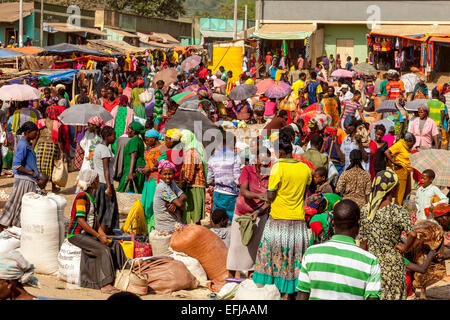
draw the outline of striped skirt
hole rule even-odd
[[[8,227],[12,226],[21,227],[21,215],[22,199],[23,195],[29,192],[36,192],[36,183],[32,181],[23,179],[19,179],[15,178],[13,186],[12,191],[4,208],[2,213],[0,213],[0,225]]]
[[[51,182],[54,164],[55,160],[59,159],[60,155],[60,151],[58,145],[53,142],[40,142],[37,146],[37,150],[36,154],[37,160],[37,165],[39,172],[47,174]]]
[[[309,244],[309,236],[306,224],[304,220],[276,220],[271,217],[269,217],[266,223],[263,234],[256,257],[255,270],[252,278],[255,283],[264,284],[275,284],[280,292],[291,294],[297,291],[296,289],[300,270],[302,258]]]

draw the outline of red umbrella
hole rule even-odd
[[[275,81],[271,79],[266,79],[261,81],[256,84],[257,90],[256,94],[262,94],[266,92],[267,90],[275,84]]]
[[[276,98],[280,99],[285,97],[291,92],[291,88],[287,83],[280,81],[271,86],[270,88],[266,90],[265,95],[266,97],[271,98]]]

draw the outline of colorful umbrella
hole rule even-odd
[[[265,91],[264,95],[269,98],[276,98],[280,99],[285,97],[290,93],[292,89],[291,88],[287,83],[280,81],[271,86],[270,88]]]
[[[200,87],[198,85],[194,84],[195,85],[191,85],[187,87],[184,90],[183,88],[183,92],[197,92]]]
[[[217,78],[215,80],[214,78],[213,84],[215,88],[224,86],[225,85],[227,84],[222,80]]]
[[[377,113],[382,113],[397,112],[398,110],[397,106],[396,105],[396,100],[384,100],[376,110]]]
[[[405,108],[408,112],[414,112],[418,111],[418,110],[420,106],[425,104],[429,101],[431,100],[427,99],[418,99],[416,100],[410,101],[406,103]]]
[[[178,70],[177,72],[177,70],[173,68],[168,68],[170,69],[166,69],[162,70],[155,74],[152,84],[153,87],[156,88],[156,83],[160,80],[164,81],[164,87],[168,88],[170,84],[171,84],[177,81]]]
[[[360,63],[355,66],[353,66],[353,70],[358,73],[371,76],[372,75],[376,75],[378,72],[373,65],[370,64],[366,62],[362,62],[364,63]]]
[[[314,103],[305,108],[303,111],[305,113],[312,111],[314,111],[323,112],[324,108],[323,104],[321,103]]]
[[[257,94],[262,94],[264,93],[271,87],[275,84],[275,81],[271,79],[266,79],[261,81],[256,84],[257,90]]]
[[[257,90],[256,86],[248,84],[243,84],[238,86],[237,86],[230,92],[229,97],[231,99],[236,101],[240,101],[245,100],[255,95],[257,91]]]
[[[420,82],[420,79],[416,74],[412,73],[408,73],[410,74],[406,74],[400,77],[400,79],[404,84],[405,92],[408,93],[412,93],[414,90],[415,85]]]
[[[0,88],[0,100],[7,101],[24,101],[31,100],[40,99],[41,95],[41,91],[31,86],[24,84],[14,84],[10,85],[5,85]]]
[[[98,116],[106,123],[112,120],[113,118],[110,112],[107,111],[104,107],[100,105],[92,104],[86,103],[88,104],[79,104],[73,105],[69,108],[62,112],[59,116],[60,121],[65,125],[75,125],[84,126],[88,124],[88,121],[91,117]]]
[[[335,70],[331,75],[331,77],[335,77],[352,78],[355,74],[355,72],[346,70],[347,69],[337,69],[339,70]]]
[[[409,156],[410,161],[412,166],[416,169],[421,172],[427,169],[431,169],[435,172],[436,176],[433,182],[434,185],[446,187],[450,185],[450,151],[441,149],[425,149],[418,152]]]
[[[189,98],[193,98],[198,99],[197,95],[193,92],[182,92],[180,93],[175,95],[171,97],[172,100],[178,104],[180,104],[184,102],[185,101],[189,100]]]
[[[192,55],[184,60],[181,64],[181,66],[182,70],[187,71],[188,71],[194,68],[200,64],[202,59],[200,56],[196,55]]]

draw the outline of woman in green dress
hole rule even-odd
[[[110,146],[115,156],[117,157],[117,148],[116,148],[118,140],[124,133],[128,132],[128,128],[133,120],[134,113],[132,109],[128,105],[128,96],[122,95],[120,99],[119,105],[113,108],[111,112],[113,119],[111,123],[111,127],[113,127],[116,133],[116,141]]]
[[[142,193],[145,180],[145,175],[142,173],[136,172],[136,168],[145,166],[144,154],[145,148],[142,136],[145,132],[145,129],[143,125],[137,122],[133,122],[129,125],[127,133],[130,139],[125,146],[123,154],[123,173],[117,192],[132,192],[140,194]]]

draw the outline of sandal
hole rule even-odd
[[[112,287],[106,288],[108,289],[101,288],[101,292],[104,294],[113,294],[121,292],[120,290],[116,288],[111,286]]]

